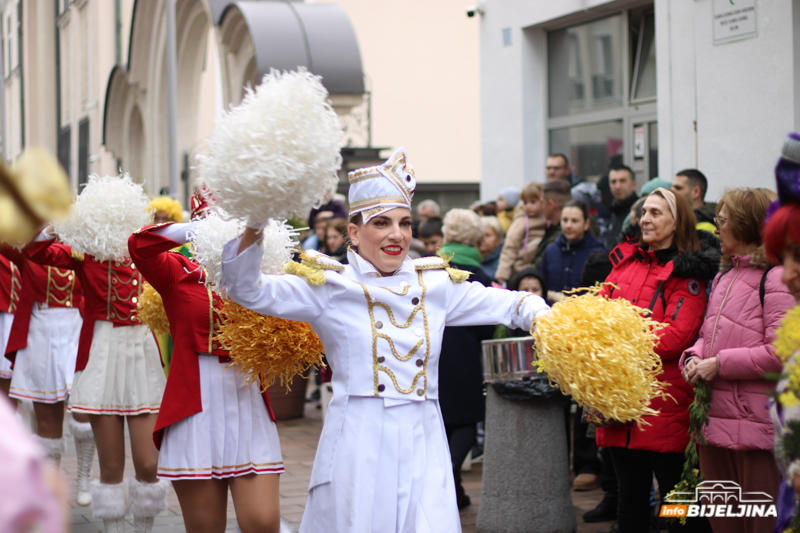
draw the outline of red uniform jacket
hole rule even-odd
[[[21,274],[21,284],[19,284],[19,299],[6,350],[5,357],[14,362],[17,351],[27,347],[30,319],[34,306],[44,304],[50,307],[73,308],[81,309],[83,301],[81,284],[72,270],[43,266],[31,262],[20,252],[10,247],[4,246],[1,251],[4,258],[10,261]]]
[[[112,261],[99,262],[87,254],[82,261],[72,257],[71,247],[53,240],[31,242],[25,249],[25,256],[35,263],[73,270],[84,288],[84,301],[83,325],[80,333],[76,371],[85,369],[88,359],[96,320],[106,320],[114,323],[115,327],[140,324],[136,311],[138,298],[141,291],[141,276],[133,263],[129,260],[124,262]]]
[[[607,428],[597,428],[597,444],[604,447],[621,447],[659,452],[684,452],[688,443],[689,407],[694,397],[693,389],[682,378],[678,364],[681,353],[694,344],[702,324],[707,303],[706,289],[709,281],[715,276],[719,266],[719,254],[714,244],[715,237],[707,232],[697,232],[708,235],[708,240],[701,239],[702,251],[679,253],[673,248],[654,252],[638,245],[638,234],[633,234],[628,241],[617,246],[609,255],[614,266],[606,281],[615,284],[618,288],[605,287],[603,293],[613,298],[624,298],[638,306],[650,309],[654,320],[669,325],[659,332],[660,340],[654,351],[661,357],[664,372],[657,378],[666,385],[664,392],[672,397],[654,399],[650,406],[661,413],[657,416],[646,416],[643,420],[652,425],[643,425],[641,429],[633,423]]]
[[[19,299],[21,288],[21,274],[16,264],[0,254],[0,312],[4,312],[14,314],[16,310]]]
[[[205,286],[206,273],[198,263],[173,250],[181,244],[149,231],[165,224],[144,227],[129,238],[129,252],[145,279],[160,293],[168,319],[174,348],[172,355],[169,375],[154,431],[155,445],[160,448],[164,428],[202,410],[198,353],[204,353],[219,356],[221,364],[229,361],[229,351],[214,340],[221,322],[219,311],[223,303],[218,295]],[[275,420],[265,392],[265,402],[270,415]]]

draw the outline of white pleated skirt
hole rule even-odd
[[[17,351],[9,396],[19,399],[25,399],[43,403],[54,403],[64,401],[69,394],[73,384],[79,337],[82,321],[79,310],[71,308],[51,308],[39,309],[35,305],[31,315],[26,348]]]
[[[428,400],[386,408],[382,398],[350,397],[334,397],[329,407],[315,462],[315,469],[330,470],[330,481],[314,486],[314,474],[299,533],[327,533],[333,531],[349,531],[363,533],[448,533],[461,532],[460,518],[457,507],[450,455],[438,401]],[[314,472],[326,479],[327,473]]]
[[[144,325],[114,327],[112,322],[96,319],[88,363],[85,369],[76,373],[68,407],[70,411],[92,414],[133,416],[158,412],[166,382],[157,345],[151,331]]]
[[[256,386],[246,389],[242,374],[226,363],[220,363],[217,356],[200,355],[199,359],[202,411],[166,427],[159,456],[158,477],[169,480],[184,479],[216,479],[255,474],[279,474],[284,472],[280,443],[276,424],[271,420],[263,397]]]
[[[4,312],[0,312],[0,379],[11,379],[12,375],[12,366],[11,361],[5,358],[4,356],[8,342],[14,315]]]

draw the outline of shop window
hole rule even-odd
[[[547,125],[549,140],[549,153],[563,153],[568,155],[574,172],[579,176],[592,180],[606,173],[610,165],[619,162],[631,165],[645,182],[658,174],[658,156],[655,16],[653,4],[563,28],[547,32],[548,114]],[[633,130],[639,131],[638,138]]]

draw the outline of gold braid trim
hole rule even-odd
[[[417,351],[424,341],[421,338],[418,342],[410,351],[406,356],[401,356],[396,350],[393,340],[388,336],[378,332],[377,336],[384,339],[388,341],[391,350],[393,354],[398,360],[403,361],[408,361]]]
[[[442,263],[426,264],[415,264],[415,270],[419,272],[426,270],[446,270],[454,283],[460,283],[466,281],[471,274],[470,272],[452,267],[449,264],[449,258],[444,256],[444,252],[441,248],[437,250],[438,258],[442,259]]]
[[[531,296],[533,296],[533,294],[529,293],[520,298],[520,299],[516,307],[516,311],[518,316],[520,315],[520,312],[522,304],[524,300]]]
[[[423,377],[425,374],[425,370],[422,370],[416,374],[413,380],[411,385],[408,389],[404,389],[400,388],[395,375],[389,368],[379,365],[376,370],[385,372],[391,379],[394,385],[399,392],[403,394],[409,394],[413,392],[420,377]]]
[[[324,262],[318,261],[312,257],[309,257],[304,251],[300,253],[301,262],[288,261],[284,266],[284,271],[289,274],[297,275],[304,278],[310,283],[314,285],[321,285],[325,283],[324,270],[340,271],[344,270],[344,266],[333,260],[336,264],[329,264]],[[323,257],[329,258],[323,254],[319,254]]]

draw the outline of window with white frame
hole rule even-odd
[[[610,165],[617,163],[633,164],[635,159],[641,159],[641,171],[648,180],[657,172],[656,86],[655,15],[651,4],[646,6],[548,32],[547,39],[548,79],[548,121],[549,153],[567,153],[576,175],[586,178],[596,178],[606,173]],[[645,131],[650,133],[646,142],[649,151],[643,158],[633,157],[633,128],[645,124]]]

